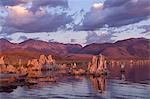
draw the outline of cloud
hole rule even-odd
[[[143,34],[150,35],[150,25],[144,25],[139,27],[140,29],[144,29],[144,31],[140,34]]]
[[[14,39],[9,37],[5,36],[7,37],[2,37],[5,39],[9,41],[12,41]]]
[[[50,39],[50,40],[47,41],[49,42],[54,42],[55,40],[54,39]]]
[[[76,42],[76,39],[71,39],[70,42],[72,43]]]
[[[0,6],[17,6],[21,4],[26,4],[31,3],[31,7],[29,7],[30,10],[35,13],[37,11],[41,9],[39,8],[46,7],[55,7],[53,8],[60,6],[58,7],[64,8],[68,8],[68,1],[66,0],[0,0]]]
[[[36,12],[38,10],[39,10],[40,7],[48,6],[49,7],[55,7],[60,6],[64,8],[68,8],[68,1],[66,0],[42,0],[44,1],[38,0],[33,0],[31,9],[29,10],[33,10],[31,11]]]
[[[3,6],[14,6],[22,4],[31,3],[32,3],[32,9],[37,10],[41,7],[47,6],[51,7],[55,7],[60,6],[66,8],[68,7],[68,1],[66,0],[0,0],[0,5]]]
[[[23,40],[24,41],[28,39],[26,36],[20,36],[18,40]]]
[[[47,13],[44,9],[36,11],[36,13],[34,13],[25,7],[17,5],[18,6],[8,6],[7,9],[8,14],[5,18],[5,21],[2,28],[2,33],[8,33],[23,32],[27,33],[42,32],[52,32],[56,31],[61,28],[65,29],[67,24],[71,23],[73,20],[71,15],[67,15],[69,14],[67,12],[53,13],[55,14],[49,13]]]
[[[85,31],[95,30],[101,28],[105,25],[107,24],[110,27],[117,27],[121,26],[135,23],[148,18],[150,15],[150,6],[149,8],[150,1],[148,0],[106,0],[103,5],[101,4],[94,5],[98,7],[94,8],[96,7],[92,7],[90,11],[85,14],[83,19],[81,23],[78,27],[74,27],[77,28],[79,30],[87,30]]]
[[[27,3],[33,0],[0,0],[0,5],[3,6],[15,6],[21,4]]]
[[[93,6],[93,8],[98,9],[102,9],[103,7],[103,3],[94,3]]]
[[[35,38],[33,38],[33,39],[38,40],[40,39],[40,37],[35,37]],[[31,39],[32,39],[32,38]]]
[[[114,36],[110,33],[101,32],[99,35],[95,32],[93,31],[91,31],[86,34],[88,34],[86,38],[86,43],[84,44],[98,43],[111,42],[115,41],[114,40],[110,39]]]

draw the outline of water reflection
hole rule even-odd
[[[150,95],[149,97],[150,91],[149,92],[150,87],[149,80],[150,80],[149,71],[150,70],[149,66],[142,66],[126,65],[125,68],[125,72],[120,72],[120,67],[118,66],[109,66],[109,70],[111,71],[108,76],[102,76],[98,77],[90,76],[67,76],[63,75],[58,72],[41,72],[37,71],[33,72],[26,77],[20,77],[20,79],[16,81],[15,79],[8,80],[11,82],[9,83],[4,83],[6,79],[2,80],[1,80],[0,89],[1,93],[0,94],[1,99],[17,99],[21,98],[30,99],[59,99],[57,98],[66,99],[150,99]],[[13,76],[18,77],[15,75],[9,75],[7,74],[6,76],[1,74],[1,79],[3,78],[8,78]]]
[[[138,83],[145,81],[146,81],[150,80],[150,66],[148,65],[134,65],[126,64],[125,67],[125,72],[120,72],[120,66],[116,65],[115,67],[111,66],[108,66],[109,72],[110,70],[109,78],[121,80],[121,79],[127,81]]]
[[[106,78],[103,76],[98,77],[90,76],[89,78],[95,91],[97,91],[101,93],[105,93],[103,92],[106,91]]]

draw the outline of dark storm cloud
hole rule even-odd
[[[150,14],[150,6],[149,8],[150,1],[148,0],[106,0],[103,5],[103,7],[99,8],[91,8],[91,10],[85,14],[83,19],[82,21],[82,25],[81,25],[76,29],[83,30],[95,30],[100,28],[107,24],[110,27],[117,27],[121,26],[135,23],[145,19],[147,19]]]
[[[59,14],[53,14],[55,15],[48,14],[41,16],[41,17],[32,15],[30,16],[29,17],[30,21],[26,22],[28,21],[25,22],[27,23],[18,22],[17,25],[14,21],[10,21],[14,19],[11,18],[7,18],[7,22],[3,25],[6,26],[2,28],[2,31],[7,33],[22,32],[28,33],[41,32],[52,32],[56,31],[60,28],[65,28],[66,26],[66,24],[70,23],[72,21],[72,17],[67,15],[66,13],[63,13]],[[25,20],[23,21],[27,20],[28,20],[29,19],[25,19],[28,17],[25,18],[21,20]],[[17,16],[16,18],[18,18]]]
[[[86,33],[89,35],[86,37],[86,43],[84,44],[98,43],[111,42],[115,41],[111,39],[113,36],[113,35],[109,33],[107,34],[98,35],[96,32],[91,31],[91,32]]]

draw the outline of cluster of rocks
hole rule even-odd
[[[33,59],[28,61],[27,66],[31,66],[32,64],[32,68],[30,69],[35,70],[41,70],[42,68],[43,66],[43,69],[45,65],[48,65],[49,67],[55,64],[55,60],[53,59],[51,55],[47,55],[49,56],[47,57],[44,55],[40,55],[39,59]]]
[[[73,75],[82,75],[86,73],[86,70],[85,70],[76,66],[78,65],[75,63],[74,63],[72,64],[71,64],[70,68],[71,66],[69,73]]]
[[[86,69],[85,71],[82,67],[81,69],[82,66],[78,66],[77,63],[73,63],[69,64],[58,64],[59,70],[60,73],[70,75],[82,75],[86,73]]]
[[[92,60],[91,61],[90,63],[89,61],[88,68],[88,73],[91,74],[106,74],[106,60],[104,55],[101,54],[97,56],[93,56]]]
[[[50,67],[55,64],[55,60],[51,58],[53,57],[50,55],[47,57],[44,55],[40,55],[39,59],[34,59],[28,60],[28,62],[26,66],[24,66],[21,62],[21,60],[19,60],[18,65],[19,65],[18,67],[14,65],[9,65],[11,64],[7,65],[5,63],[3,55],[1,58],[0,56],[0,66],[1,64],[0,68],[0,72],[3,73],[12,73],[25,74],[29,72],[36,71],[41,71],[44,66],[45,64],[46,66],[46,64]]]
[[[145,65],[150,64],[150,60],[146,59],[148,60],[109,60],[109,65],[113,67],[117,65],[118,66],[123,65],[121,64],[132,65]]]
[[[32,74],[33,71],[40,71],[44,68],[45,69],[52,69],[58,67],[59,71],[63,73],[75,75],[88,74],[86,73],[91,74],[104,74],[106,71],[106,61],[105,56],[104,56],[100,54],[101,55],[95,56],[94,55],[92,59],[90,63],[89,61],[88,68],[85,69],[81,68],[83,66],[77,66],[77,64],[75,63],[73,63],[68,66],[66,65],[68,64],[64,64],[60,65],[61,64],[54,65],[56,64],[54,59],[53,59],[51,55],[47,55],[49,56],[47,57],[44,55],[40,55],[39,59],[34,59],[28,60],[27,65],[25,66],[22,65],[21,60],[19,60],[19,66],[17,67],[12,65],[8,65],[6,66],[4,61],[4,57],[1,57],[0,60],[0,64],[4,66],[1,66],[0,68],[1,68],[0,72],[12,73],[16,73],[24,75],[27,73],[29,74],[30,73]]]

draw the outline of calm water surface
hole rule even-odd
[[[30,85],[19,86],[19,85],[11,91],[9,92],[4,92],[6,91],[0,92],[0,99],[150,99],[150,73],[149,75],[150,67],[148,66],[126,66],[125,71],[126,72],[122,73],[121,74],[119,66],[110,66],[109,69],[111,71],[108,76],[95,77],[89,76],[62,76],[58,77],[56,82],[39,82],[38,84]],[[49,74],[47,73],[43,73],[47,75]]]

